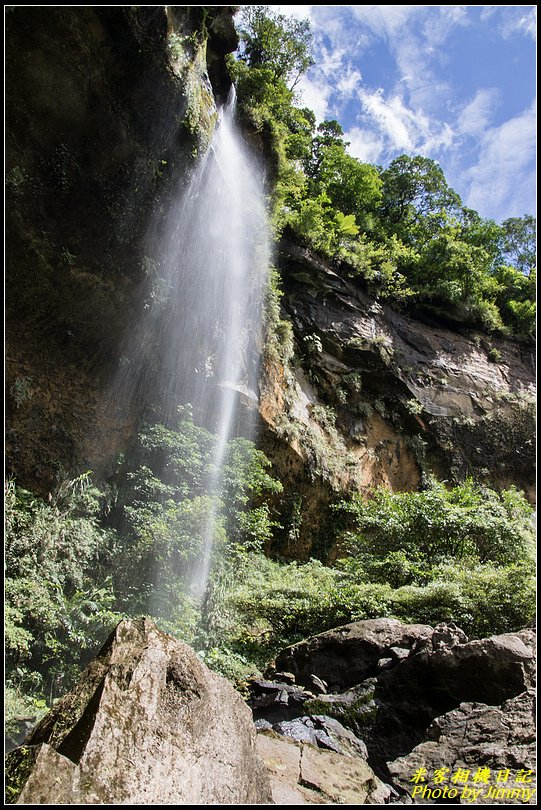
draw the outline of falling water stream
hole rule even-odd
[[[222,484],[222,468],[228,441],[235,433],[250,437],[250,420],[241,402],[256,404],[259,368],[261,305],[269,259],[269,240],[262,172],[247,148],[234,122],[235,100],[234,91],[219,113],[219,120],[210,146],[195,172],[188,187],[180,192],[169,207],[160,241],[160,284],[167,300],[167,306],[153,306],[147,316],[146,331],[160,347],[159,368],[153,370],[153,385],[158,386],[163,419],[166,424],[173,424],[179,405],[189,403],[196,423],[205,427],[215,436],[212,458],[212,471],[207,480],[205,493],[211,506],[201,529],[203,548],[199,559],[187,573],[191,595],[200,599],[205,591],[209,574],[213,539]]]

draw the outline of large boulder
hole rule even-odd
[[[525,629],[517,633],[508,633],[453,646],[444,646],[434,650],[425,649],[404,661],[400,667],[381,674],[378,680],[379,691],[392,693],[395,699],[400,694],[411,696],[415,694],[433,701],[436,693],[456,705],[463,701],[479,701],[495,706],[533,686],[535,677],[535,635],[532,629]]]
[[[367,745],[370,754],[369,760],[377,772],[386,776],[385,762],[401,757],[426,740],[427,730],[435,719],[455,709],[462,703],[482,703],[491,706],[498,706],[530,689],[534,683],[535,668],[534,635],[532,630],[526,629],[517,633],[509,633],[449,646],[434,643],[407,657],[391,668],[380,671],[376,678],[364,683],[371,688],[363,693],[363,687],[348,691],[355,701],[345,706],[345,714],[337,711],[336,716],[342,723],[347,716],[351,728]],[[317,706],[307,703],[304,710],[311,713],[324,711],[321,704],[327,696],[319,696]]]
[[[473,790],[478,793],[474,803],[507,803],[528,802],[535,794],[534,771],[535,767],[534,692],[529,690],[496,707],[480,703],[463,703],[457,708],[436,719],[427,731],[428,740],[420,744],[408,754],[387,764],[394,784],[413,798],[414,803],[433,804],[435,799],[442,798],[441,793],[433,795],[441,786],[457,790],[456,802],[468,804],[472,802]],[[482,765],[485,780],[465,783],[453,782],[453,775],[460,769],[474,775]],[[411,776],[423,768],[424,781],[414,782]],[[445,776],[444,782],[433,782],[437,770]],[[516,783],[515,778],[522,771],[526,781]],[[513,795],[507,791],[520,791]]]
[[[434,630],[431,626],[416,624],[405,624],[395,619],[380,618],[360,621],[338,627],[286,648],[276,658],[276,668],[293,672],[298,683],[305,685],[311,685],[310,675],[316,675],[332,687],[341,689],[357,684],[378,672],[378,662],[389,656],[389,652],[392,647],[397,658],[430,645]]]
[[[300,684],[309,685],[315,677],[324,683],[325,692],[311,697],[308,690],[301,692],[302,702],[287,701],[288,715],[277,722],[275,703],[262,705],[258,692],[251,701],[262,729],[265,721],[275,732],[322,745],[316,734],[322,717],[329,728],[329,717],[348,728],[367,750],[366,762],[384,782],[394,783],[398,789],[409,794],[404,801],[419,801],[419,791],[413,796],[412,776],[416,768],[442,767],[470,769],[484,766],[498,770],[532,769],[531,746],[535,731],[530,705],[535,678],[535,634],[532,628],[470,641],[454,624],[441,624],[433,628],[423,625],[406,625],[396,620],[379,619],[353,623],[319,635],[287,648],[278,655],[275,666],[291,671]],[[270,700],[272,683],[260,682]],[[508,800],[509,796],[489,794],[486,799]],[[285,683],[274,686],[284,691]]]
[[[7,760],[9,801],[19,804],[267,804],[271,799],[269,776],[255,749],[255,731],[248,707],[226,680],[208,670],[189,647],[157,629],[149,619],[126,620],[119,624],[95,660],[87,667],[75,689],[58,702],[22,746],[9,754]]]

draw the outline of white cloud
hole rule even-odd
[[[439,6],[436,13],[429,14],[426,19],[423,28],[423,33],[426,40],[432,47],[442,45],[447,38],[452,28],[458,25],[465,26],[469,24],[466,6]]]
[[[317,70],[324,74],[325,76],[335,78],[337,71],[345,69],[344,63],[345,51],[343,48],[328,49],[322,46],[320,52],[317,64]]]
[[[462,110],[458,119],[458,129],[461,134],[470,135],[475,135],[484,133],[491,123],[491,119],[499,100],[499,91],[494,88],[484,88],[478,90],[473,98]]]
[[[289,17],[293,17],[297,19],[311,19],[313,6],[307,5],[275,5],[270,7],[272,10]]]
[[[435,76],[430,64],[435,58],[432,46],[423,32],[423,23],[431,25],[430,36],[439,43],[454,25],[463,24],[465,13],[463,7],[396,6],[309,6],[315,38],[315,65],[301,83],[305,103],[313,108],[319,121],[329,116],[340,118],[342,106],[362,85],[362,56],[373,45],[384,40],[397,67],[396,96],[404,99],[403,105],[419,115],[429,115],[444,104],[450,89],[444,80]],[[374,98],[365,100],[372,113],[387,130],[391,141],[399,143],[401,149],[412,149],[416,139],[411,137],[410,128],[404,124],[407,114],[402,110],[386,110]],[[387,106],[397,106],[397,100],[387,102]]]
[[[339,79],[336,86],[339,92],[346,97],[351,97],[360,86],[362,79],[361,73],[356,69],[352,69],[349,67],[346,72]]]
[[[414,120],[413,114],[405,108],[401,99],[397,95],[386,100],[382,88],[373,92],[362,90],[358,93],[363,109],[377,125],[381,132],[390,143],[391,147],[397,150],[409,152],[413,149],[415,140],[413,136]]]
[[[480,17],[483,22],[498,14],[500,19],[499,30],[502,37],[506,39],[516,34],[524,34],[536,40],[537,12],[537,7],[493,6],[484,6]]]
[[[392,38],[404,31],[406,23],[413,17],[417,15],[425,6],[408,6],[394,5],[380,6],[359,5],[350,7],[355,17],[371,30],[375,35],[381,37]]]
[[[418,149],[419,153],[429,156],[433,156],[439,153],[443,150],[451,149],[456,141],[456,133],[448,123],[427,119],[428,126],[424,135],[424,141],[422,141]]]
[[[483,6],[481,13],[481,20],[484,21],[493,16],[497,12],[500,7],[496,6]]]
[[[469,6],[277,6],[273,8],[281,13],[311,20],[316,63],[298,85],[303,104],[314,110],[318,122],[334,117],[346,128],[345,137],[350,143],[349,152],[363,161],[385,165],[402,152],[427,155],[440,163],[450,183],[466,202],[484,215],[500,219],[532,210],[535,199],[534,171],[535,123],[530,110],[498,127],[494,126],[496,110],[500,119],[509,101],[506,86],[500,90],[490,86],[472,89],[473,77],[467,82],[451,71],[457,66],[450,60],[457,57],[460,39],[454,39],[451,49],[445,46],[458,29],[470,26],[474,35],[500,36],[494,40],[494,47],[505,47],[505,40],[520,37],[525,44],[535,29],[535,7],[489,6],[472,13]],[[372,75],[373,66],[382,70],[375,80]],[[465,85],[470,95],[464,98]]]
[[[535,176],[536,122],[535,106],[533,106],[500,126],[488,130],[482,139],[481,156],[476,165],[463,172],[461,182],[468,190],[464,197],[468,206],[480,211],[483,216],[493,217],[498,220],[512,216],[520,216],[535,209],[536,185]]]
[[[347,152],[365,163],[379,163],[385,151],[385,144],[383,138],[377,135],[371,130],[365,129],[358,127],[353,127],[345,133],[345,140],[350,143]]]
[[[302,103],[313,110],[319,122],[338,115],[340,104],[354,95],[362,80],[360,71],[348,63],[349,56],[347,50],[342,47],[327,48],[320,42],[315,66],[306,75],[302,77],[297,87]]]
[[[450,86],[441,73],[441,64],[445,59],[445,49],[441,47],[449,35],[456,27],[468,24],[467,6],[362,6],[350,7],[357,21],[371,33],[372,42],[384,42],[395,61],[398,75],[397,82],[403,83],[403,92],[407,91],[409,105],[416,109],[432,112],[441,107],[450,92]]]
[[[402,97],[396,94],[385,98],[383,90],[369,91],[361,89],[359,95],[364,113],[379,130],[379,138],[383,140],[389,153],[395,152],[420,153],[428,156],[451,146],[455,138],[455,134],[449,124],[434,119],[425,113],[408,107]]]
[[[312,110],[316,117],[316,122],[320,123],[328,118],[329,102],[331,95],[334,91],[334,85],[323,76],[318,76],[311,78],[305,75],[300,80],[296,88],[296,92],[300,99],[302,105]]]
[[[519,34],[524,34],[536,40],[537,16],[536,8],[532,8],[525,12],[523,8],[507,7],[503,13],[503,20],[501,28],[501,33],[504,38],[509,38],[514,35]]]

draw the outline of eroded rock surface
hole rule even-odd
[[[331,685],[342,689],[359,683],[376,672],[378,663],[392,647],[396,654],[408,656],[411,652],[429,645],[434,631],[432,627],[420,624],[407,625],[397,620],[382,618],[359,621],[338,627],[291,646],[282,651],[276,659],[276,667],[287,669],[294,673],[299,683],[310,685],[312,675],[316,675]]]
[[[273,732],[266,732],[258,735],[257,749],[270,771],[273,800],[275,804],[384,804],[391,794],[390,789],[378,779],[365,761],[357,757],[347,757],[303,743],[279,736]]]
[[[419,789],[414,797],[415,803],[432,804],[430,787],[434,787],[433,776],[436,770],[443,769],[448,777],[445,781],[452,785],[451,776],[459,768],[474,775],[480,766],[488,770],[485,776],[486,781],[477,782],[473,787],[480,791],[475,803],[514,803],[529,801],[535,796],[536,784],[533,775],[535,771],[535,696],[533,690],[528,690],[496,707],[480,703],[463,703],[457,708],[436,719],[426,732],[428,740],[415,748],[407,755],[388,764],[393,781],[411,796],[415,786],[411,776],[420,768],[426,769],[427,791],[423,794]],[[459,790],[459,802],[466,804],[470,803],[471,795]],[[521,793],[511,796],[507,794],[507,790],[531,791],[529,798]],[[522,769],[527,781],[516,783],[515,777]],[[508,774],[507,779],[497,780],[497,773]],[[496,792],[503,789],[501,796]]]
[[[255,731],[250,712],[241,697],[225,679],[209,671],[190,648],[161,631],[149,620],[139,619],[120,623],[98,656],[86,670],[76,688],[62,699],[35,729],[23,748],[10,753],[7,760],[8,783],[19,791],[16,804],[246,804],[269,803],[270,797],[268,775],[255,750]]]
[[[260,410],[264,426],[263,447],[289,493],[296,493],[296,503],[283,499],[280,522],[287,528],[272,551],[288,559],[308,559],[325,551],[331,563],[336,550],[329,542],[329,507],[334,494],[350,488],[368,494],[378,485],[392,491],[416,491],[424,471],[455,484],[470,475],[496,489],[517,485],[535,502],[535,352],[533,342],[483,333],[475,324],[453,319],[450,307],[438,313],[416,306],[400,313],[372,296],[360,280],[347,277],[347,267],[339,267],[295,243],[292,233],[282,238],[276,258],[283,280],[282,313],[291,326],[294,362],[267,359],[263,372]],[[295,533],[288,531],[293,513]]]
[[[388,618],[353,623],[322,634],[283,650],[276,659],[277,669],[292,672],[300,684],[287,685],[297,700],[285,700],[279,709],[271,699],[265,706],[262,697],[276,695],[272,681],[260,681],[253,692],[252,704],[258,728],[296,739],[298,745],[322,748],[321,731],[330,738],[333,753],[365,760],[381,780],[397,792],[390,798],[405,803],[433,803],[429,793],[412,792],[418,783],[410,781],[418,768],[426,768],[426,788],[439,786],[428,781],[437,769],[448,768],[449,779],[458,768],[476,773],[478,768],[486,768],[494,775],[492,782],[484,783],[484,803],[512,803],[529,801],[534,794],[493,793],[488,788],[534,790],[533,779],[518,785],[493,782],[498,772],[533,774],[535,654],[535,634],[532,628],[470,641],[456,625],[443,623],[434,628],[423,625],[408,625]],[[302,685],[314,683],[314,676],[329,685],[325,693],[311,695]],[[352,740],[338,734],[344,727],[354,734]],[[464,793],[464,804],[473,795]],[[331,717],[339,723],[333,730]]]

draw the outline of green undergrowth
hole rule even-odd
[[[332,540],[343,552],[332,568],[317,561],[283,563],[267,558],[262,550],[277,528],[269,499],[281,490],[263,454],[245,439],[230,442],[225,475],[228,497],[216,505],[215,554],[202,611],[186,586],[190,559],[200,553],[202,516],[209,508],[209,496],[201,493],[211,454],[211,435],[192,422],[183,410],[175,429],[155,423],[141,431],[136,466],[123,460],[105,498],[86,475],[65,484],[46,502],[11,483],[7,487],[6,615],[8,723],[13,733],[19,719],[39,716],[48,704],[73,684],[82,666],[97,652],[111,628],[122,616],[151,615],[162,628],[191,644],[207,664],[240,685],[250,673],[261,672],[281,648],[346,622],[383,616],[431,624],[453,620],[473,638],[520,629],[534,616],[534,560],[532,509],[516,489],[498,493],[469,481],[452,489],[433,481],[423,492],[394,494],[378,489],[367,502],[355,496],[337,503]]]

